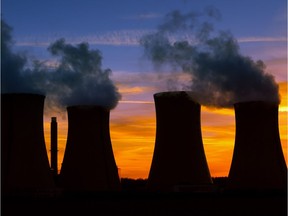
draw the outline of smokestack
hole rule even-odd
[[[68,190],[93,191],[120,190],[120,182],[111,144],[109,126],[109,118],[110,112],[109,110],[99,106],[71,106],[67,108],[68,114],[68,135],[66,148],[61,171],[60,174],[60,180],[62,187]]]
[[[282,150],[281,145],[278,124],[278,104],[269,102],[259,101],[253,101],[249,102],[243,102],[234,104],[236,121],[236,131],[235,144],[232,162],[229,174],[227,189],[234,190],[240,189],[244,190],[285,189],[287,182],[287,169]]]
[[[51,170],[54,177],[56,177],[58,174],[58,140],[57,136],[58,130],[57,119],[56,117],[52,117],[51,120],[51,133],[50,131],[51,139]]]
[[[154,94],[154,98],[156,110],[156,123],[157,121],[155,148],[147,185],[149,190],[163,190],[165,191],[172,190],[179,185],[207,185],[212,184],[212,182],[203,147],[201,131],[200,114],[201,106],[191,98],[190,92],[180,91],[173,92],[164,92]]]
[[[45,145],[43,123],[43,109],[45,96],[33,94],[1,94],[1,148],[2,188],[6,194],[7,193],[37,191],[44,189],[51,189],[54,185],[54,183],[50,171],[49,162]]]

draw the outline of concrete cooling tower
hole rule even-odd
[[[278,125],[278,104],[260,101],[254,101],[250,102],[243,102],[234,104],[236,123],[236,133],[234,150],[232,162],[228,178],[227,190],[264,190],[269,189],[274,190],[286,188],[287,180],[287,167],[284,158],[281,146]]]
[[[2,192],[7,193],[28,192],[32,192],[50,189],[54,186],[54,183],[50,171],[49,163],[44,139],[43,120],[43,109],[45,96],[33,94],[1,94],[1,158]]]
[[[120,190],[120,181],[117,168],[114,157],[110,138],[109,119],[110,111],[100,106],[71,106],[67,108],[68,114],[68,135],[65,153],[59,179],[62,187],[67,190],[80,191],[101,191]]]
[[[175,92],[164,92],[154,94],[154,98],[156,111],[156,137],[153,158],[148,179],[147,186],[148,190],[159,190],[166,191],[173,190],[180,185],[210,185],[212,182],[208,166],[206,160],[204,149],[202,141],[200,116],[201,106],[192,99],[189,92],[181,91],[177,91]]]

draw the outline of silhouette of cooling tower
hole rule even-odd
[[[47,153],[45,145],[43,125],[43,109],[45,96],[33,94],[1,94],[1,148],[2,188],[2,192],[7,193],[37,191],[44,189],[51,189],[54,185],[53,179],[51,175]]]
[[[233,190],[242,189],[246,190],[285,189],[287,182],[287,169],[282,150],[281,145],[278,124],[278,104],[260,101],[253,101],[249,102],[243,102],[234,104],[236,121],[236,133],[234,150],[232,162],[228,178],[228,182],[227,189]]]
[[[109,110],[99,106],[71,106],[67,108],[68,114],[68,135],[66,148],[61,171],[60,174],[60,183],[62,187],[68,190],[85,191],[95,191],[120,190],[120,181],[117,168],[114,157],[110,138],[109,121],[110,110]]]
[[[202,140],[200,116],[201,106],[192,99],[189,92],[181,91],[177,91],[175,92],[164,92],[154,94],[154,98],[156,110],[156,138],[153,158],[147,184],[148,190],[162,190],[167,191],[172,190],[178,185],[207,185],[212,184],[212,182],[204,151]]]

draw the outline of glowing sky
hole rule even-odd
[[[33,0],[2,0],[2,17],[13,29],[13,36],[15,43],[14,50],[24,52],[32,59],[46,60],[48,64],[53,65],[54,61],[46,50],[49,44],[62,37],[69,43],[76,44],[84,41],[89,43],[93,49],[99,49],[103,56],[103,67],[112,69],[112,78],[123,97],[117,107],[111,111],[110,124],[111,136],[115,158],[122,177],[141,178],[147,178],[152,158],[155,139],[155,111],[153,97],[154,93],[167,90],[166,81],[169,76],[185,81],[185,77],[180,74],[173,74],[163,71],[155,73],[155,69],[151,63],[143,57],[143,50],[138,41],[141,36],[156,29],[166,13],[176,9],[185,12],[192,10],[199,11],[205,7],[213,5],[221,11],[222,18],[214,27],[218,29],[230,30],[239,43],[242,54],[250,56],[255,60],[262,59],[267,66],[266,71],[274,75],[280,86],[281,101],[279,116],[280,135],[286,161],[287,161],[287,25],[287,9],[286,0],[267,1],[257,0],[244,0],[240,1],[218,0],[147,0],[143,1],[127,0],[96,0],[63,0],[59,1]],[[212,176],[228,176],[234,146],[235,126],[234,109],[214,109],[203,107],[201,115],[203,140],[207,160]],[[49,150],[49,126],[51,116],[57,116],[59,127],[59,167],[60,169],[65,147],[67,128],[67,119],[65,111],[58,113],[45,112],[45,135],[47,147]]]

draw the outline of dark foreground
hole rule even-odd
[[[267,215],[272,216],[287,216],[287,194],[278,192],[249,192],[243,193],[211,192],[207,193],[179,192],[162,193],[122,191],[122,192],[73,193],[60,193],[56,195],[40,195],[10,196],[2,197],[1,204],[1,215],[6,216],[14,215],[45,216],[54,216],[59,215],[63,216],[70,215],[102,215],[108,216],[112,215],[135,216],[149,215],[166,216],[175,215],[179,216],[184,215],[207,215],[236,216],[259,215],[263,216]]]

